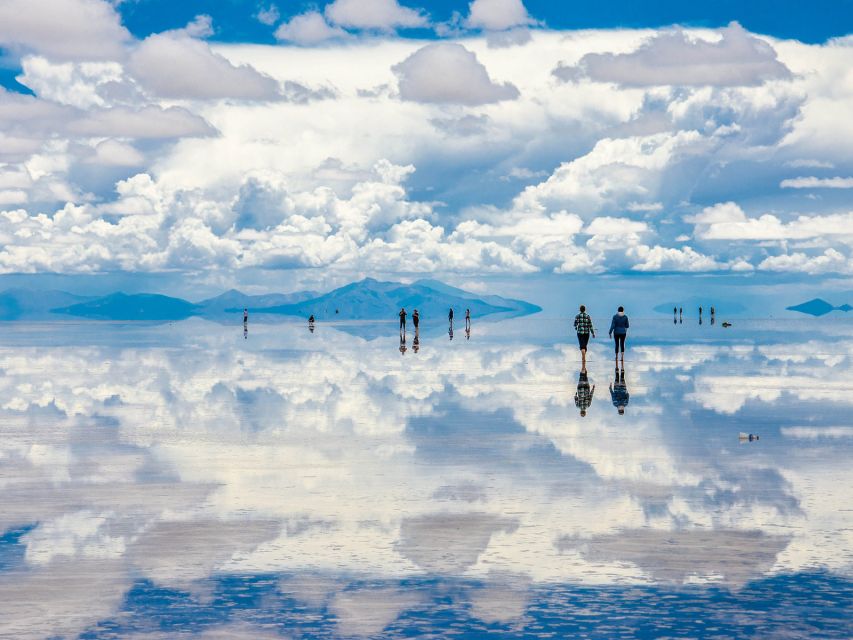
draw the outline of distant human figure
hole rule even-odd
[[[617,409],[619,415],[624,415],[626,406],[629,402],[630,396],[627,389],[625,378],[624,367],[621,371],[617,367],[615,370],[615,382],[610,385],[610,392],[612,403]]]
[[[581,417],[585,417],[587,410],[591,404],[594,395],[595,385],[590,386],[588,379],[587,371],[584,365],[580,371],[576,392],[574,399],[576,407],[580,410]]]
[[[399,350],[402,356],[405,354],[407,350],[405,334],[401,332],[400,337],[400,343]]]
[[[449,340],[453,340],[454,335],[452,319],[449,323],[449,331],[448,329]]]
[[[617,312],[612,319],[609,331],[609,336],[614,337],[616,358],[618,359],[621,350],[622,361],[624,362],[625,341],[627,336],[627,331],[629,327],[629,319],[624,313],[624,307],[619,306]]]
[[[681,307],[679,307],[679,323],[682,323],[683,321],[683,308]]]
[[[711,325],[715,325],[715,307],[711,305],[710,310],[710,321]]]
[[[417,337],[419,326],[419,313],[417,309],[413,310],[412,319],[416,335]]]
[[[673,323],[676,324],[677,324],[677,307],[674,307],[673,312]]]
[[[465,329],[465,334],[466,340],[470,340],[471,331],[470,326]]]
[[[404,308],[401,308],[399,313],[400,325],[400,330],[402,334],[405,334],[406,328],[406,318],[407,314]]]
[[[314,332],[315,324],[315,318],[313,314],[312,313],[309,317],[308,322],[308,327],[310,332],[312,333]]]
[[[448,318],[450,323],[453,323],[454,313],[452,306],[449,310]]]
[[[416,332],[413,342],[413,351],[414,353],[418,353],[420,345],[419,338],[417,331]]]
[[[577,335],[582,358],[582,367],[585,369],[587,348],[590,336],[595,339],[595,333],[591,317],[587,314],[585,305],[580,305],[579,309],[580,313],[577,314],[574,320],[574,325]]]
[[[245,308],[244,307],[243,314],[243,322],[245,325],[248,321],[248,310]]]
[[[466,331],[470,331],[471,323],[470,309],[466,308],[465,319]]]

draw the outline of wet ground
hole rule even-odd
[[[223,326],[199,320],[157,326],[111,324],[5,325],[0,346],[0,638],[350,638],[367,637],[648,638],[848,638],[853,636],[853,491],[849,477],[853,448],[853,323],[831,319],[739,321],[733,326],[634,319],[624,366],[615,367],[607,338],[593,341],[585,377],[568,321],[528,319],[454,327],[423,323],[416,348],[411,331],[402,345],[392,324],[297,325]]]

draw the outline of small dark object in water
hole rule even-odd
[[[739,440],[742,441],[750,441],[750,442],[759,440],[759,436],[755,434],[748,434],[740,431],[739,436]]]
[[[731,323],[727,322],[723,322],[721,326],[725,328],[731,327],[732,325]]]

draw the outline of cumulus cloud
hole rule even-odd
[[[719,40],[713,42],[689,35],[683,30],[662,33],[653,37],[632,53],[590,53],[583,56],[576,66],[559,65],[553,72],[556,77],[565,81],[574,81],[584,76],[596,82],[612,82],[623,86],[636,87],[663,85],[692,86],[757,86],[769,80],[791,78],[791,72],[778,58],[776,52],[769,43],[750,34],[737,23],[733,23],[718,31]]]
[[[280,17],[280,13],[278,8],[275,4],[260,7],[254,17],[260,22],[268,26],[272,26],[277,23]]]
[[[511,83],[498,84],[491,79],[485,67],[473,52],[456,43],[434,43],[423,47],[392,68],[398,78],[401,99],[411,101],[429,103],[446,103],[467,105],[471,106],[516,99],[520,95],[518,89]]]
[[[113,60],[123,57],[123,46],[131,40],[130,34],[121,24],[121,20],[112,3],[102,0],[6,0],[0,4],[0,45],[16,50],[27,52],[35,52],[57,60]]]
[[[470,28],[497,31],[501,31],[520,26],[524,26],[534,23],[521,0],[475,0],[469,4],[469,14],[465,23]]]
[[[278,40],[290,42],[305,46],[315,45],[332,39],[346,37],[348,33],[340,28],[329,25],[323,15],[316,11],[311,11],[295,16],[277,28],[274,35]]]
[[[68,123],[68,131],[77,135],[140,138],[170,138],[213,135],[216,131],[202,118],[181,107],[171,107],[164,109],[157,106],[148,106],[137,110],[121,107],[92,111],[80,118]]]
[[[362,29],[392,30],[396,28],[409,28],[424,27],[428,25],[428,20],[425,14],[421,11],[402,6],[395,0],[335,0],[325,7],[325,16],[333,23],[347,28]]]
[[[796,240],[841,235],[853,237],[853,213],[813,216],[801,215],[788,222],[784,222],[778,217],[772,214],[766,214],[751,219],[734,201],[715,205],[705,208],[701,213],[685,218],[689,222],[695,223],[695,237],[706,240]]]
[[[798,178],[786,179],[779,184],[783,188],[806,189],[817,188],[848,189],[853,188],[853,177],[833,177],[829,178],[809,177],[796,177]]]
[[[256,100],[274,100],[280,96],[278,83],[270,77],[260,73],[249,65],[235,66],[224,57],[212,51],[207,44],[196,39],[178,34],[155,34],[143,40],[132,53],[126,68],[144,88],[157,96],[168,98],[207,99],[234,98]]]
[[[758,265],[758,269],[770,271],[780,271],[801,272],[809,274],[836,273],[850,272],[850,260],[838,250],[830,248],[818,255],[810,255],[803,252],[798,252],[767,257]]]

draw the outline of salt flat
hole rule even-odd
[[[197,319],[164,325],[107,323],[7,324],[0,338],[0,638],[17,638],[523,637],[811,637],[846,638],[853,635],[853,524],[849,468],[853,446],[853,325],[843,319],[739,321],[732,328],[667,319],[633,319],[625,367],[615,368],[607,335],[593,342],[587,374],[591,399],[583,417],[577,404],[580,359],[568,320],[474,321],[470,339],[459,321],[451,339],[445,322],[423,321],[416,351],[411,330],[402,346],[394,324],[319,324],[312,334],[303,323],[223,326]]]

